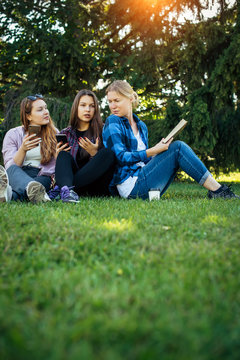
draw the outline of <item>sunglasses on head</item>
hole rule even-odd
[[[31,95],[27,96],[27,98],[33,101],[34,101],[38,98],[42,99],[43,97],[43,95],[39,94],[34,94],[36,95]]]

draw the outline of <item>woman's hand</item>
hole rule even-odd
[[[36,138],[36,136],[35,134],[29,135],[27,134],[23,139],[22,145],[21,145],[20,149],[25,152],[26,152],[38,146],[41,141],[41,138]]]
[[[16,165],[21,167],[24,161],[26,154],[26,152],[38,146],[41,141],[41,138],[36,138],[36,135],[34,134],[31,135],[27,134],[23,139],[23,141],[21,145],[16,153],[13,158],[14,161]]]
[[[95,144],[93,143],[87,138],[86,137],[82,138],[81,137],[77,140],[79,140],[79,146],[81,147],[88,152],[91,156],[95,156],[98,151],[99,142],[99,138],[96,139],[96,143]]]
[[[173,138],[172,138],[166,143],[164,143],[164,138],[162,138],[160,142],[155,145],[155,146],[151,148],[146,151],[147,155],[147,157],[150,157],[158,154],[167,150],[168,150],[169,147],[173,140]]]
[[[55,157],[56,159],[60,151],[69,151],[71,148],[68,143],[63,144],[63,142],[61,141],[57,143],[56,148],[56,152]]]

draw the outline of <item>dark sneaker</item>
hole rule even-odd
[[[0,166],[0,202],[8,202],[11,200],[12,196],[12,189],[10,185],[9,184],[8,176],[6,171],[4,167],[1,164]]]
[[[64,202],[68,202],[77,203],[79,202],[79,197],[77,193],[72,190],[72,189],[67,186],[63,186],[60,191],[61,200]]]
[[[44,202],[51,201],[51,200],[47,194],[44,186],[40,183],[36,181],[31,181],[27,186],[26,190],[27,196],[30,202],[35,203],[39,203]]]
[[[237,195],[233,193],[233,191],[226,185],[222,185],[218,192],[211,191],[209,190],[207,195],[209,199],[213,199],[220,198],[226,199],[235,198],[240,199],[240,196]]]

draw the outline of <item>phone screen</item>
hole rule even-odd
[[[62,144],[68,143],[66,134],[56,134],[57,143],[58,142],[62,142]]]

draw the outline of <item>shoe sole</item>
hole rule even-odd
[[[46,194],[44,186],[40,183],[34,182],[35,183],[30,183],[28,187],[27,188],[27,194],[29,201],[33,203],[37,203],[46,202],[45,195]]]
[[[62,202],[67,203],[79,203],[79,201],[75,200],[65,200],[67,201],[62,200]]]
[[[5,169],[1,166],[0,167],[0,202],[5,202],[7,201],[6,196],[7,196],[6,193],[8,185],[8,177]]]
[[[213,196],[210,197],[209,195],[208,198],[210,200],[222,199],[225,200],[236,199],[240,199],[240,197],[238,195],[232,196],[216,196],[213,195]]]

